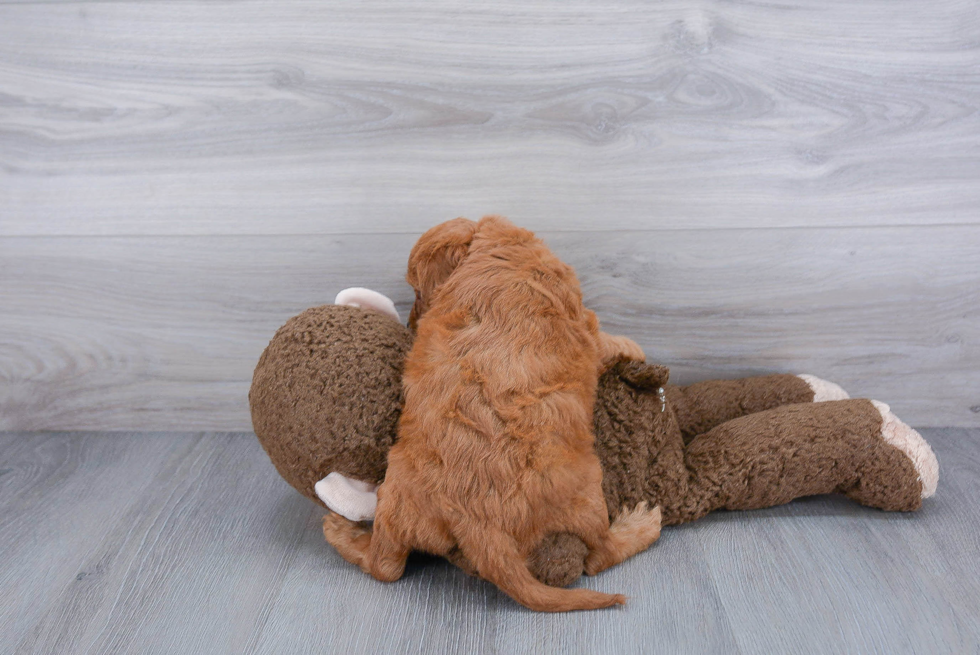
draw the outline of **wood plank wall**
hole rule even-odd
[[[913,425],[980,426],[980,13],[974,0],[779,1],[772,3],[671,0],[660,2],[335,2],[290,0],[150,2],[0,2],[0,429],[248,430],[247,391],[252,367],[278,324],[308,306],[326,303],[344,286],[368,285],[392,296],[404,312],[412,296],[402,277],[413,240],[430,225],[453,216],[501,213],[537,231],[580,273],[588,300],[610,330],[631,335],[680,382],[774,371],[809,372],[838,381],[854,395],[880,398]]]

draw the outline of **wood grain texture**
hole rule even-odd
[[[629,594],[625,609],[546,616],[524,610],[490,585],[468,577],[440,560],[414,555],[403,580],[379,584],[342,560],[323,540],[319,524],[321,510],[284,484],[251,434],[0,434],[0,526],[0,582],[0,641],[8,652],[286,653],[461,652],[772,653],[776,652],[971,653],[980,648],[980,562],[980,512],[974,499],[980,486],[980,435],[977,430],[935,429],[923,432],[938,454],[942,473],[938,493],[914,514],[882,513],[836,497],[817,497],[766,510],[716,513],[687,526],[668,528],[654,548],[584,583],[592,588]]]
[[[882,399],[912,425],[980,425],[980,227],[931,227],[925,239],[920,228],[543,233],[555,252],[578,269],[588,305],[597,311],[607,330],[635,337],[652,360],[669,365],[676,383],[772,372],[808,372],[839,382],[855,396]],[[253,367],[269,339],[287,318],[311,306],[330,302],[342,287],[364,285],[392,296],[404,317],[414,296],[403,280],[405,260],[416,235],[355,235],[351,236],[38,238],[0,239],[0,427],[7,429],[251,429],[246,397]]]
[[[58,566],[44,577],[53,578],[52,591],[20,593],[6,600],[16,612],[19,598],[33,595],[39,606],[33,615],[19,617],[24,626],[17,639],[3,639],[18,652],[245,652],[261,629],[295,549],[297,512],[305,518],[312,508],[285,495],[286,483],[269,473],[260,449],[248,437],[224,435],[84,435],[48,435],[78,457],[94,461],[95,466],[78,474],[72,483],[116,487],[115,499],[126,507],[109,518],[102,516],[112,504],[74,495],[60,501],[65,487],[46,488],[47,497],[11,508],[14,516],[30,524],[32,529],[6,531],[5,545],[25,547],[36,541],[52,546],[25,558],[10,560],[4,567],[30,580],[54,563]],[[8,464],[18,471],[28,462],[43,470],[52,464],[32,450]],[[139,468],[104,461],[106,450],[147,462]],[[76,534],[73,523],[98,532],[98,539]],[[51,507],[74,518],[70,523],[53,520]],[[149,476],[140,474],[151,465],[156,467]],[[59,554],[67,550],[72,556],[67,561]]]
[[[807,371],[836,379],[856,394],[880,397],[915,424],[980,426],[980,354],[977,329],[980,196],[980,15],[973,0],[737,3],[714,0],[523,2],[377,2],[266,1],[108,2],[0,1],[0,429],[248,429],[245,395],[252,366],[271,334],[286,318],[352,284],[372,286],[407,302],[402,268],[412,240],[426,228],[450,216],[501,213],[547,236],[580,273],[591,303],[614,329],[634,336],[681,381],[773,371]]]
[[[662,2],[404,2],[332,3],[291,0],[282,2],[4,2],[0,13],[0,235],[113,235],[418,233],[436,221],[462,214],[503,213],[536,229],[825,226],[977,224],[980,204],[980,17],[973,0],[875,0],[861,3],[790,0],[773,3],[673,0]]]
[[[112,552],[92,559],[90,553],[106,542],[107,528],[142,509],[139,499],[164,471],[172,471],[174,460],[180,460],[193,438],[183,437],[158,440],[149,437],[112,439],[89,434],[37,434],[7,435],[2,445],[0,485],[0,562],[0,584],[5,591],[0,597],[0,626],[4,626],[3,651],[8,652],[23,638],[35,633],[48,617],[47,609],[54,600],[67,593],[75,604],[86,603],[86,589],[108,569],[119,565]],[[63,641],[73,636],[58,633],[47,652],[71,652],[70,644]],[[144,535],[116,534],[116,539],[136,539],[137,546]]]

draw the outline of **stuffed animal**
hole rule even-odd
[[[684,387],[667,385],[667,367],[624,361],[601,376],[594,411],[595,446],[603,468],[603,488],[610,518],[643,501],[661,507],[664,526],[692,521],[716,509],[743,510],[770,507],[812,494],[841,493],[860,503],[881,510],[913,511],[937,489],[938,465],[934,453],[918,433],[899,420],[885,404],[871,400],[851,400],[839,386],[812,376],[779,374],[733,380],[703,382]],[[310,309],[289,320],[274,337],[257,363],[249,396],[254,430],[280,475],[302,494],[355,522],[373,519],[377,487],[384,479],[387,452],[395,439],[402,396],[400,374],[413,337],[388,298],[369,290],[355,288],[340,292],[335,304]],[[582,576],[587,549],[578,536],[562,533],[549,535],[528,558],[529,569],[540,581],[564,587]],[[470,574],[479,574],[457,551],[447,557]]]

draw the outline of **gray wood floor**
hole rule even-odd
[[[974,429],[924,429],[941,462],[940,490],[917,514],[883,514],[834,497],[809,498],[769,510],[715,514],[688,526],[667,529],[653,549],[585,583],[593,588],[628,593],[631,602],[623,609],[558,616],[538,615],[522,609],[493,588],[431,558],[416,557],[401,582],[378,584],[346,563],[322,541],[319,509],[281,482],[251,433],[0,433],[0,651],[20,653],[578,652],[753,653],[980,653],[980,432]]]
[[[810,372],[838,382],[854,394],[888,401],[900,417],[917,425],[980,427],[980,15],[976,0],[775,0],[771,2],[680,0],[456,1],[206,0],[0,0],[0,430],[249,430],[245,396],[252,368],[275,329],[289,317],[354,285],[378,287],[405,307],[413,295],[402,280],[411,242],[428,226],[454,216],[502,213],[541,234],[581,275],[589,302],[611,330],[634,337],[681,382],[762,372]]]

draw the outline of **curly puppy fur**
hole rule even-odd
[[[481,575],[527,608],[544,611],[593,609],[625,603],[622,595],[546,586],[529,573],[527,561],[546,534],[567,532],[579,536],[588,548],[585,571],[594,574],[648,547],[660,534],[660,510],[642,505],[624,513],[610,525],[602,490],[602,471],[594,446],[592,415],[599,371],[621,359],[643,355],[634,342],[601,334],[595,314],[583,307],[581,292],[573,270],[558,259],[533,234],[497,217],[484,217],[478,223],[461,218],[437,226],[423,236],[411,253],[408,280],[416,288],[418,300],[411,316],[418,333],[404,372],[405,402],[396,443],[390,451],[385,482],[380,486],[373,534],[333,514],[324,519],[324,534],[344,557],[382,581],[400,578],[410,549],[446,556],[457,548]]]

